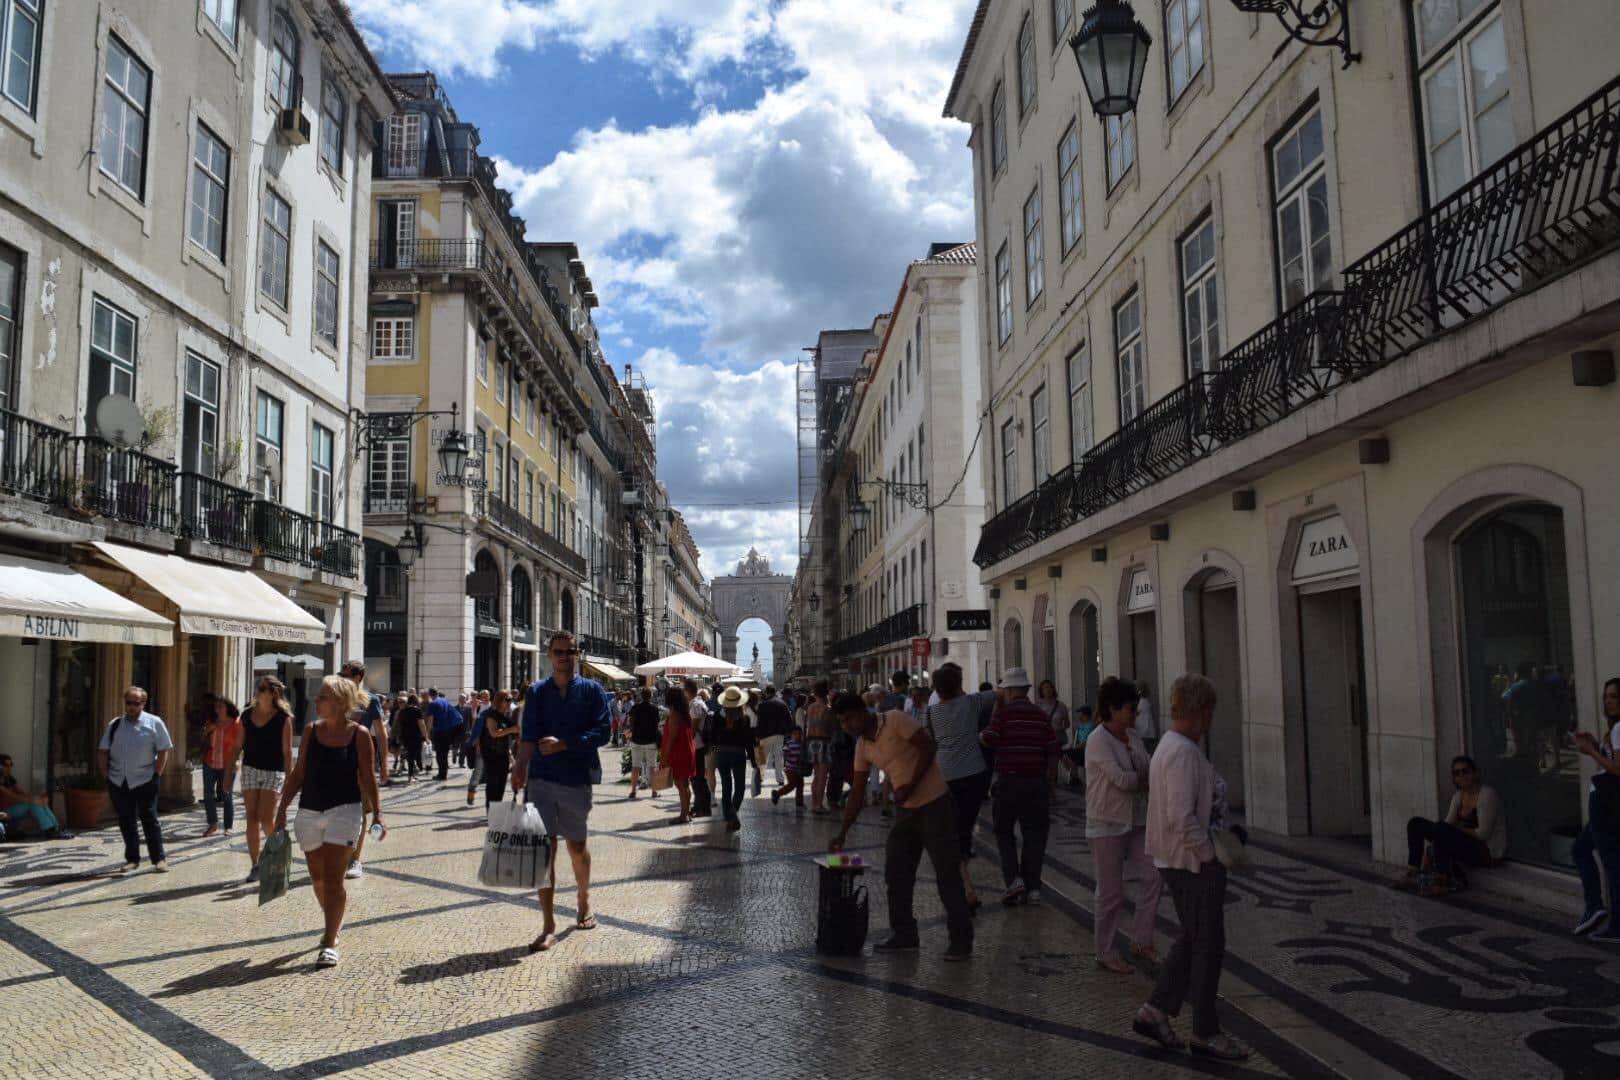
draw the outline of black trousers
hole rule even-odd
[[[165,856],[161,825],[157,815],[158,777],[154,777],[146,783],[132,788],[127,783],[117,786],[109,785],[109,791],[117,816],[124,843],[126,863],[140,863],[140,833],[144,833],[149,857],[154,864],[164,860]]]
[[[698,747],[695,752],[695,771],[690,783],[693,793],[692,812],[697,814],[712,813],[712,793],[707,783],[705,770],[706,756],[709,752],[709,747]]]
[[[1045,777],[1001,776],[996,778],[992,806],[993,825],[996,836],[1004,883],[1010,886],[1014,878],[1021,878],[1027,890],[1040,889],[1044,855],[1050,826],[1051,806],[1049,785]],[[1022,853],[1015,828],[1022,833]]]
[[[432,741],[437,763],[437,779],[442,782],[447,778],[449,763],[449,756],[452,743],[455,738],[455,732],[432,733]]]
[[[886,846],[885,859],[885,880],[888,896],[890,929],[898,936],[916,937],[917,927],[913,904],[916,876],[922,855],[926,852],[932,865],[941,902],[945,909],[950,939],[953,944],[972,944],[973,924],[961,874],[955,802],[947,793],[917,810],[898,809]]]
[[[749,755],[746,750],[723,747],[714,752],[722,793],[722,808],[727,821],[736,818],[745,796],[746,778],[746,767]]]
[[[1190,998],[1193,1012],[1193,1036],[1206,1040],[1221,1031],[1215,1005],[1224,956],[1224,901],[1227,879],[1226,870],[1218,861],[1205,862],[1198,873],[1177,869],[1161,869],[1159,873],[1173,901],[1181,931],[1158,975],[1149,1003],[1169,1016],[1178,1015],[1183,1003]]]
[[[486,805],[495,804],[504,801],[511,765],[510,755],[506,753],[486,752],[483,756],[485,787],[486,791]]]
[[[422,739],[418,738],[414,740],[409,739],[403,740],[403,753],[409,777],[414,778],[418,771],[425,771],[423,760],[423,754],[424,744]]]

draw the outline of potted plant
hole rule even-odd
[[[106,777],[93,766],[86,771],[63,782],[67,821],[70,828],[87,829],[95,827],[105,814],[109,798]]]

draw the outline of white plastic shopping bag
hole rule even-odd
[[[535,889],[549,886],[551,843],[537,809],[533,805],[513,801],[491,804],[488,809],[488,821],[478,883],[489,887]]]

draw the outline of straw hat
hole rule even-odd
[[[718,703],[723,708],[742,708],[746,701],[746,696],[736,685],[726,688],[719,696]]]

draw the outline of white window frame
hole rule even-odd
[[[231,157],[229,147],[199,119],[196,124],[191,177],[192,181],[188,204],[188,238],[195,245],[222,262],[225,258],[229,203]]]
[[[525,429],[528,434],[532,435],[536,435],[536,417],[537,409],[533,398],[528,398],[526,405]]]
[[[185,352],[185,371],[181,419],[182,437],[182,470],[186,464],[186,458],[193,458],[194,472],[210,479],[216,479],[218,458],[220,409],[223,378],[220,365],[188,348]],[[187,422],[194,408],[197,415],[195,422]]]
[[[38,101],[44,29],[44,0],[0,0],[0,94],[32,117]],[[32,39],[27,56],[16,54],[18,29],[25,21],[31,27]],[[26,71],[26,91],[22,98],[13,93],[14,76],[20,71]]]
[[[1105,131],[1107,147],[1106,162],[1108,191],[1113,192],[1134,166],[1136,157],[1136,129],[1134,113],[1128,113],[1123,116],[1109,116],[1105,118]]]
[[[97,153],[101,173],[139,200],[144,201],[153,72],[129,46],[112,33],[107,39],[107,64],[103,82],[102,121]],[[138,92],[131,84],[131,73],[137,71],[144,77]],[[121,60],[122,78],[115,76],[115,59]],[[109,167],[109,151],[118,159]],[[133,123],[137,130],[130,131]]]
[[[314,329],[317,336],[335,348],[338,344],[341,307],[341,255],[323,240],[317,237],[315,244],[315,274],[313,311]],[[329,272],[322,264],[329,261],[331,265]]]
[[[1042,200],[1040,187],[1038,183],[1024,202],[1023,211],[1024,240],[1023,245],[1026,297],[1026,310],[1044,293],[1044,246],[1042,224]]]
[[[1037,101],[1037,66],[1033,12],[1027,12],[1020,27],[1017,43],[1018,50],[1017,77],[1021,121],[1035,109]]]
[[[1050,428],[1050,404],[1047,384],[1043,383],[1032,391],[1030,399],[1031,418],[1032,460],[1034,468],[1033,484],[1038,487],[1052,475],[1049,440]]]
[[[278,6],[272,13],[266,64],[266,91],[269,101],[278,109],[296,109],[300,106],[299,93],[301,50],[301,40],[296,23],[286,9]],[[288,41],[279,39],[284,28]]]
[[[990,158],[992,179],[1006,166],[1008,145],[1007,137],[1005,90],[1005,82],[998,82],[992,93],[991,102],[990,131]]]
[[[0,241],[0,299],[0,408],[11,408],[18,378],[17,364],[19,359],[20,337],[19,329],[25,292],[25,276],[28,264],[25,255],[19,250]]]
[[[386,135],[386,174],[391,177],[405,177],[416,176],[420,169],[421,114],[411,111],[391,115],[388,120]]]
[[[395,361],[414,360],[414,316],[378,316],[372,318],[371,339],[372,343],[371,358],[375,360]]]
[[[288,311],[290,303],[290,274],[292,239],[292,203],[267,185],[261,199],[258,292],[282,310]],[[285,208],[285,224],[279,224],[273,217],[271,211],[279,207]],[[280,296],[268,286],[279,286]],[[273,250],[272,245],[276,245],[279,250]]]
[[[1146,407],[1145,364],[1141,310],[1141,291],[1138,287],[1114,307],[1113,317],[1116,349],[1116,375],[1118,391],[1119,425],[1123,427],[1143,413]]]
[[[310,437],[310,473],[309,516],[320,522],[331,522],[335,520],[336,503],[334,485],[334,471],[336,452],[335,433],[318,422],[312,422]]]
[[[1015,418],[1009,418],[1001,424],[1001,454],[1003,497],[1003,507],[1010,506],[1017,498],[1017,435]]]
[[[1511,151],[1515,141],[1511,138],[1513,93],[1506,62],[1500,93],[1482,104],[1472,61],[1476,44],[1493,32],[1500,38],[1504,61],[1510,61],[1506,16],[1499,3],[1485,2],[1463,16],[1441,40],[1425,51],[1420,73],[1425,165],[1435,203],[1443,200]],[[1461,175],[1449,186],[1440,177],[1434,134],[1437,107],[1431,91],[1442,72],[1449,67],[1453,72],[1457,114],[1453,119],[1455,130],[1438,145],[1447,147],[1455,140],[1459,145]],[[1487,151],[1481,147],[1480,118],[1498,109],[1507,112],[1510,137],[1508,144],[1487,160]],[[1421,3],[1414,17],[1421,20]]]
[[[1060,138],[1058,150],[1061,237],[1062,254],[1067,256],[1084,234],[1082,172],[1080,164],[1080,143],[1078,119],[1074,119]]]
[[[1213,215],[1207,216],[1184,237],[1179,246],[1179,262],[1182,282],[1183,336],[1185,364],[1188,377],[1214,371],[1220,356],[1218,264]]]
[[[281,498],[285,474],[284,448],[286,415],[285,402],[261,389],[257,391],[255,402],[254,442],[255,450],[252,490],[262,498],[276,500]],[[270,451],[276,454],[276,466],[273,476],[266,464]]]
[[[375,497],[392,502],[401,501],[408,497],[411,472],[410,459],[411,441],[408,436],[375,441],[368,449],[368,489]]]
[[[486,386],[490,386],[490,350],[494,348],[493,344],[480,340],[475,347],[475,374],[480,384]]]
[[[1164,6],[1166,41],[1165,52],[1169,92],[1168,102],[1173,105],[1189,87],[1196,76],[1204,67],[1208,43],[1207,22],[1204,9],[1209,0],[1167,0]]]
[[[495,358],[493,386],[495,400],[502,404],[506,404],[509,379],[508,363],[498,351]]]
[[[1004,345],[1011,338],[1013,318],[1012,311],[1012,290],[1010,276],[1010,253],[1008,249],[1008,243],[1004,241],[997,253],[995,261],[997,308],[997,335],[998,345]]]
[[[235,42],[238,16],[238,0],[201,0],[201,7],[204,14],[230,42]]]
[[[1064,32],[1071,30],[1074,17],[1074,0],[1051,0],[1050,11],[1052,30],[1052,46],[1055,51],[1066,45],[1072,34]]]
[[[1094,443],[1093,413],[1089,343],[1083,342],[1066,357],[1068,388],[1071,461],[1077,467]]]
[[[1333,237],[1327,202],[1329,186],[1326,175],[1326,131],[1320,107],[1312,107],[1283,133],[1271,146],[1273,186],[1273,219],[1277,257],[1277,285],[1283,311],[1288,310],[1315,291],[1327,287],[1332,279]],[[1312,235],[1309,205],[1313,189],[1320,188],[1323,233],[1319,236]],[[1295,254],[1285,250],[1285,220],[1289,215],[1297,221],[1303,246]],[[1306,144],[1302,137],[1314,119],[1319,137],[1317,155],[1307,163],[1300,155]],[[1300,264],[1302,287],[1300,295],[1290,299],[1288,285],[1289,266]],[[1291,143],[1298,167],[1294,175],[1285,179],[1279,163]],[[1328,270],[1319,281],[1314,258],[1317,245],[1326,243]]]
[[[91,383],[88,404],[92,411],[103,395],[115,393],[134,399],[138,380],[139,342],[139,321],[135,316],[107,301],[97,294],[92,297],[92,313],[90,343],[92,358],[99,353],[107,367],[106,386],[98,387]],[[124,327],[127,349],[119,347],[120,329]],[[102,324],[108,328],[104,340],[99,331]]]
[[[320,160],[339,177],[344,176],[344,157],[347,144],[346,135],[348,103],[340,84],[330,72],[324,72],[323,76],[320,106],[320,123],[319,144]]]

